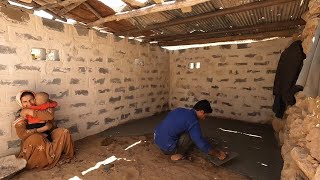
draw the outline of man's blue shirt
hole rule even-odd
[[[177,143],[181,134],[188,133],[193,141],[199,149],[206,153],[212,148],[210,144],[203,138],[201,131],[199,122],[197,118],[196,111],[193,109],[177,108],[169,113],[165,119],[161,123],[161,124],[156,127],[155,132],[155,142],[162,150],[167,151],[175,151]]]

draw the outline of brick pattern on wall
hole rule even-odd
[[[19,141],[11,124],[14,119],[14,114],[19,108],[15,101],[15,96],[20,90],[27,89],[49,92],[51,98],[60,104],[56,109],[55,118],[58,126],[68,128],[76,140],[102,131],[108,128],[130,120],[149,116],[168,109],[169,87],[169,52],[160,48],[132,40],[118,38],[110,34],[104,34],[89,30],[83,29],[53,21],[44,19],[31,15],[21,14],[24,18],[11,19],[9,15],[2,11],[0,16],[0,114],[2,118],[0,132],[1,145],[0,150],[0,156],[19,151]],[[59,49],[60,61],[34,61],[31,57],[31,48]],[[136,61],[144,63],[137,64]]]
[[[277,66],[281,53],[286,47],[290,39],[286,38],[268,41],[244,44],[223,45],[219,46],[181,50],[176,50],[170,54],[170,77],[171,81],[170,90],[170,108],[183,107],[192,108],[197,101],[203,99],[208,99],[213,107],[213,111],[212,116],[228,118],[252,122],[267,122],[271,120],[273,114],[272,110],[273,98],[272,92],[274,79]],[[200,69],[189,69],[187,64],[192,63],[200,62]]]

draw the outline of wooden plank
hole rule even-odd
[[[30,3],[33,1],[31,0],[20,0],[22,2],[31,4]]]
[[[192,12],[192,7],[184,7],[186,8],[181,8],[181,11],[184,13]]]
[[[155,3],[160,4],[164,2],[164,0],[153,0]]]
[[[129,35],[137,33],[142,33],[150,30],[162,28],[176,25],[189,23],[195,21],[211,18],[223,16],[230,14],[237,13],[250,10],[255,9],[271,6],[282,4],[294,1],[297,1],[295,0],[266,0],[264,1],[258,1],[242,5],[229,8],[215,11],[206,13],[200,15],[189,17],[183,18],[179,18],[175,20],[170,20],[170,22],[166,22],[154,24],[146,27],[142,30],[135,29],[133,30],[125,31],[121,32],[121,35]]]
[[[247,31],[253,32],[259,30],[277,28],[289,27],[301,25],[305,25],[306,23],[304,20],[300,19],[299,20],[283,22],[270,23],[266,24],[262,24],[251,26],[242,27],[238,28],[234,28],[225,30],[217,30],[213,32],[203,33],[182,34],[166,36],[165,35],[153,36],[146,37],[143,39],[149,39],[149,41],[168,41],[182,39],[189,39],[214,36],[215,35],[220,35],[224,36],[229,33],[238,33],[240,34],[244,32],[249,32]]]
[[[187,7],[202,3],[209,1],[210,0],[186,0],[184,1],[178,1],[180,2],[173,1],[167,2],[160,4],[156,4],[138,9],[133,10],[119,13],[109,16],[105,17],[94,22],[89,24],[90,26],[94,26],[107,22],[113,21],[117,21],[130,18],[141,16],[153,13],[165,11]]]
[[[241,40],[248,40],[252,39],[255,40],[259,40],[267,38],[276,37],[291,37],[295,32],[295,30],[284,30],[282,31],[277,31],[262,33],[250,34],[235,36],[231,36],[214,38],[196,39],[192,40],[178,41],[174,41],[162,42],[158,43],[158,45],[163,46],[174,46],[185,45],[198,44],[202,44],[218,42],[236,41]]]

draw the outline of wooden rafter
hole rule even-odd
[[[39,10],[37,11],[41,10],[54,8],[60,6],[66,7],[67,6],[71,4],[76,3],[80,1],[83,1],[81,0],[66,0],[64,1],[58,0],[57,3],[49,4],[42,6],[34,10]]]
[[[229,33],[234,33],[243,34],[243,32],[253,32],[259,30],[269,29],[278,28],[282,28],[287,27],[287,28],[300,25],[305,25],[305,21],[301,19],[299,20],[282,22],[278,22],[265,24],[260,24],[258,25],[235,28],[225,30],[213,31],[215,32],[202,33],[182,34],[166,36],[165,35],[153,36],[146,37],[145,39],[149,39],[149,41],[167,41],[179,39],[191,39],[207,37],[211,37],[215,35],[221,35],[223,36]]]
[[[35,14],[34,13],[35,10],[29,9],[21,8],[17,6],[10,5],[8,1],[6,1],[6,6],[12,8],[21,10],[27,12],[31,14]],[[14,0],[10,0],[10,1],[18,3],[23,5],[35,7],[33,8],[35,9],[37,8],[40,7],[40,5],[34,2],[29,3],[25,3],[20,1]],[[49,10],[43,10],[47,13],[53,16],[54,19],[57,19],[61,21],[67,22],[68,21],[64,18]]]
[[[258,1],[242,5],[229,8],[206,13],[199,15],[190,17],[175,19],[177,20],[171,20],[170,22],[166,22],[154,24],[146,27],[142,30],[137,29],[126,31],[121,32],[121,35],[129,35],[138,33],[142,33],[150,30],[162,28],[166,27],[171,26],[188,23],[195,21],[211,18],[223,16],[234,13],[237,13],[254,9],[266,7],[291,2],[297,0],[267,0],[263,1]]]
[[[117,21],[130,18],[141,16],[153,13],[171,10],[175,9],[179,9],[185,7],[187,7],[202,3],[209,1],[210,0],[185,0],[183,1],[178,2],[174,1],[166,2],[162,4],[156,4],[138,9],[130,11],[118,13],[110,16],[105,17],[89,24],[89,26],[94,26],[107,22],[114,21],[116,20]]]
[[[101,18],[103,17],[100,15],[101,14],[97,12],[91,5],[86,2],[82,3],[94,14],[96,14],[94,15],[100,19]]]
[[[69,5],[62,9],[58,12],[58,16],[59,14],[60,16],[65,14],[74,9],[80,5],[84,2],[88,0],[77,0],[77,2],[75,2]]]
[[[235,36],[218,37],[214,38],[196,39],[192,40],[174,41],[162,42],[158,43],[158,45],[163,46],[175,46],[182,45],[201,44],[209,43],[220,42],[234,41],[243,40],[248,40],[250,39],[259,40],[267,38],[276,37],[291,37],[295,32],[295,30],[290,30],[275,31],[263,33],[250,34]]]

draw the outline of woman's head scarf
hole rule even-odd
[[[16,96],[16,101],[21,108],[22,108],[21,95],[25,92],[29,92],[33,94],[34,96],[35,94],[35,93],[29,90],[22,90],[24,91],[20,91]]]

